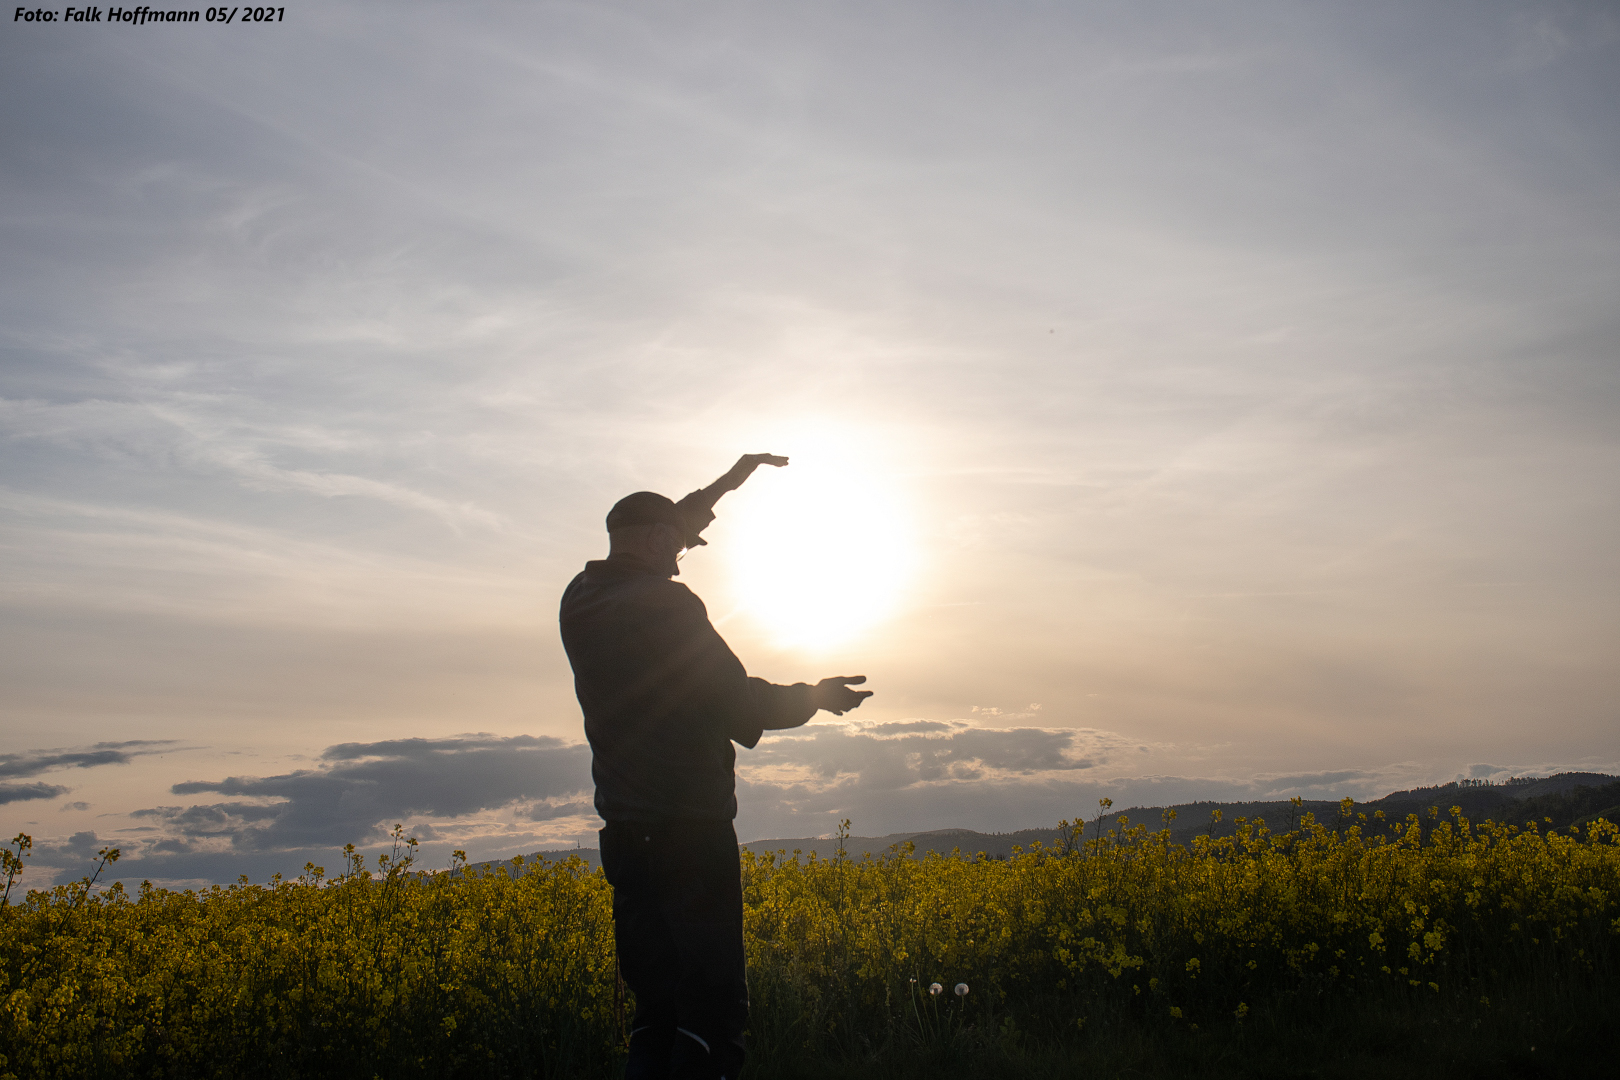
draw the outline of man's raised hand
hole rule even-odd
[[[724,486],[724,490],[733,490],[740,486],[755,470],[760,464],[768,464],[777,467],[783,467],[789,464],[789,459],[785,456],[763,453],[742,455],[734,466],[714,486]]]
[[[839,715],[856,708],[867,698],[873,695],[873,691],[858,691],[849,688],[851,684],[863,684],[866,680],[866,675],[830,677],[822,680],[812,688],[812,702],[820,709]]]

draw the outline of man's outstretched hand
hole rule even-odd
[[[766,464],[781,468],[789,464],[788,457],[766,453],[742,455],[734,466],[713,485],[728,491],[741,486],[760,464]]]
[[[812,688],[812,702],[820,709],[839,715],[856,708],[867,698],[873,695],[873,691],[859,691],[850,689],[850,684],[863,684],[866,680],[865,675],[832,677],[823,679]]]

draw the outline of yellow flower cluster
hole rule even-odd
[[[1390,834],[1369,837],[1347,803],[1338,819],[1273,834],[1262,822],[1239,822],[1236,836],[1173,845],[1167,831],[1126,824],[1086,840],[1077,824],[1066,843],[998,859],[937,857],[801,859],[742,853],[755,1044],[788,1054],[970,1025],[1014,1046],[1038,1017],[1085,1031],[1088,1015],[1134,1016],[1140,1024],[1242,1025],[1252,1006],[1301,994],[1473,995],[1519,973],[1614,979],[1620,954],[1620,829],[1602,820],[1572,835],[1453,819],[1407,823]],[[613,960],[610,887],[579,860],[515,864],[491,873],[416,874],[406,849],[370,873],[351,852],[346,873],[329,881],[313,866],[300,879],[184,892],[58,887],[0,911],[0,1077],[268,1075],[301,1076],[604,1075],[623,1047],[625,1007]]]
[[[1530,971],[1613,977],[1620,955],[1620,829],[1601,820],[1578,836],[1487,823],[1476,829],[1455,810],[1452,820],[1421,822],[1414,816],[1390,835],[1364,836],[1365,820],[1346,799],[1336,823],[1321,824],[1308,814],[1286,834],[1240,818],[1236,836],[1196,839],[1190,848],[1171,842],[1169,832],[1128,824],[1086,842],[1075,825],[1061,851],[1037,848],[1004,860],[944,858],[801,862],[745,856],[745,893],[753,998],[781,1037],[813,1043],[842,1026],[871,1027],[873,1017],[896,1017],[913,1008],[909,987],[962,979],[971,985],[981,1020],[1026,1011],[1050,1016],[1067,1009],[1082,1028],[1088,1008],[1128,1005],[1137,1017],[1209,1023],[1247,1015],[1250,1003],[1292,993],[1466,992],[1478,979]]]
[[[181,892],[144,887],[133,897],[117,886],[94,895],[83,883],[30,894],[25,904],[0,911],[3,957],[0,986],[0,1077],[207,1076],[537,1075],[583,1075],[603,1067],[618,1045],[610,889],[577,858],[530,874],[518,859],[511,872],[414,874],[409,857],[381,857],[378,873],[368,872],[350,847],[347,872],[331,881],[312,865],[300,879]]]

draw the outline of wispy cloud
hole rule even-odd
[[[13,601],[91,612],[110,609],[212,621],[246,621],[272,624],[296,621],[398,623],[401,607],[434,611],[436,619],[458,623],[528,619],[506,576],[476,566],[454,565],[408,552],[302,534],[278,520],[260,523],[177,509],[126,506],[0,488],[0,539],[14,554],[16,565],[31,570],[0,584]]]
[[[101,742],[86,748],[39,750],[22,753],[0,754],[0,777],[15,778],[31,777],[47,771],[69,768],[88,768],[111,764],[127,764],[138,756],[160,752],[160,748],[174,746],[175,740],[130,740],[119,742]]]
[[[363,498],[430,515],[456,529],[467,527],[499,530],[507,525],[501,516],[469,502],[448,500],[397,481],[324,468],[292,467],[276,462],[277,457],[371,456],[374,460],[386,458],[386,446],[375,431],[296,426],[254,417],[264,405],[240,397],[126,386],[127,399],[58,402],[0,398],[0,438],[16,443],[38,442],[92,453],[112,463],[138,461],[166,471],[180,465],[199,472],[222,472],[255,490],[297,492],[325,498]]]
[[[30,784],[0,784],[0,805],[18,802],[53,798],[66,793],[71,789],[64,786],[39,783]]]
[[[0,777],[9,780],[27,779],[49,772],[70,769],[87,769],[107,765],[128,764],[138,757],[157,753],[176,744],[174,740],[128,740],[116,742],[103,742],[80,748],[59,748],[0,754]],[[53,798],[70,792],[72,788],[64,785],[36,782],[32,783],[0,783],[0,805]]]

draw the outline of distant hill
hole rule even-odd
[[[1383,810],[1388,821],[1402,822],[1409,813],[1424,813],[1431,807],[1438,807],[1442,815],[1448,815],[1453,806],[1460,807],[1464,816],[1475,822],[1490,820],[1520,825],[1532,820],[1545,827],[1549,817],[1553,828],[1567,828],[1585,816],[1608,809],[1620,802],[1620,779],[1606,774],[1571,772],[1544,778],[1519,778],[1503,784],[1483,785],[1466,781],[1393,793],[1383,798],[1357,807],[1358,812]]]
[[[585,848],[571,848],[541,851],[525,856],[526,863],[542,858],[553,863],[566,861],[570,857],[578,856],[592,870],[600,867],[600,854],[598,848]],[[501,867],[510,867],[510,860],[491,860],[468,864],[467,870],[477,872],[486,872]]]
[[[1434,806],[1447,819],[1453,806],[1461,807],[1464,816],[1474,823],[1490,820],[1521,825],[1529,821],[1562,829],[1603,816],[1620,823],[1620,776],[1571,771],[1544,778],[1517,778],[1501,785],[1465,781],[1395,792],[1373,801],[1355,804],[1355,813],[1369,815],[1368,834],[1381,831],[1374,813],[1383,810],[1382,832],[1405,823],[1406,815],[1416,813],[1427,824],[1427,811]],[[1173,810],[1176,816],[1170,827],[1172,841],[1185,844],[1197,835],[1232,836],[1237,818],[1263,819],[1273,831],[1285,831],[1307,811],[1323,824],[1337,823],[1340,805],[1337,801],[1307,800],[1297,807],[1288,801],[1240,802],[1201,802],[1165,807],[1138,807],[1110,813],[1101,822],[1102,832],[1118,827],[1122,819],[1157,830],[1162,828],[1165,810]],[[845,853],[854,859],[869,854],[875,857],[909,841],[919,856],[930,851],[1007,858],[1015,848],[1026,850],[1038,842],[1050,849],[1065,838],[1054,826],[1003,833],[985,833],[962,829],[945,829],[867,837],[849,836],[843,843]],[[741,845],[756,854],[784,852],[789,856],[833,858],[840,845],[835,838],[808,837],[757,840]],[[553,862],[577,854],[593,868],[601,864],[595,848],[576,848],[535,853]],[[1084,835],[1087,840],[1096,835],[1096,823],[1087,821]],[[1214,810],[1221,810],[1222,822],[1212,827],[1211,818]]]
[[[1433,805],[1447,818],[1454,805],[1472,822],[1493,820],[1516,824],[1552,817],[1554,827],[1562,828],[1620,806],[1620,776],[1576,772],[1499,784],[1454,783],[1391,793],[1378,800],[1356,804],[1355,809],[1376,823],[1375,812],[1383,810],[1385,826],[1404,823],[1408,813],[1424,814]],[[1238,817],[1264,820],[1273,831],[1285,831],[1308,811],[1324,824],[1337,822],[1340,806],[1337,801],[1307,800],[1297,807],[1288,801],[1240,802],[1201,802],[1165,807],[1137,807],[1111,813],[1102,819],[1102,832],[1118,827],[1122,819],[1160,830],[1166,809],[1177,815],[1170,826],[1172,841],[1185,844],[1198,835],[1231,836]],[[989,834],[957,829],[899,833],[876,837],[849,837],[843,846],[855,858],[867,853],[878,855],[910,840],[918,855],[931,851],[1008,858],[1015,847],[1027,850],[1037,841],[1050,848],[1065,839],[1055,827]],[[790,857],[795,850],[824,859],[835,855],[839,841],[826,838],[762,839],[742,845],[755,853],[785,851]],[[1096,836],[1096,823],[1086,822],[1085,839]],[[1222,822],[1211,827],[1214,810],[1221,810]],[[1620,822],[1620,808],[1607,815]]]

